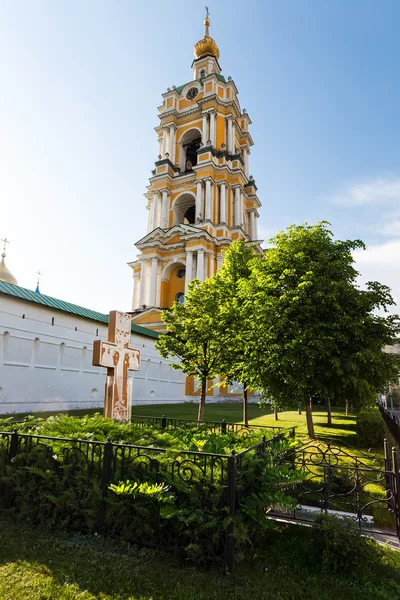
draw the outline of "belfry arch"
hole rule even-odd
[[[182,224],[189,225],[195,223],[195,211],[196,199],[193,193],[188,192],[182,194],[175,199],[173,203],[174,219],[173,224],[175,225]]]
[[[197,150],[199,149],[202,142],[202,135],[200,130],[196,128],[192,128],[184,133],[179,141],[179,165],[181,173],[191,172],[193,167],[197,165]]]
[[[161,283],[161,294],[160,303],[162,308],[169,308],[175,300],[179,300],[181,298],[185,291],[186,266],[184,262],[177,262],[173,261],[166,265],[162,272]]]

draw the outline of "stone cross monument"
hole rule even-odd
[[[127,420],[131,417],[131,410],[132,400],[128,377],[129,370],[140,370],[140,351],[130,347],[131,331],[131,315],[117,311],[111,311],[109,315],[108,341],[94,340],[92,365],[107,367],[107,376],[105,388],[104,411],[104,417],[117,419],[122,421]]]

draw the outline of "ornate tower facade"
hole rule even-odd
[[[159,109],[160,124],[155,129],[158,136],[158,157],[147,188],[148,232],[136,245],[140,253],[137,260],[128,264],[133,270],[134,283],[133,302],[134,322],[160,331],[164,330],[161,314],[162,310],[171,306],[175,300],[182,301],[192,278],[202,280],[213,275],[222,264],[224,251],[233,240],[241,239],[259,246],[257,229],[258,211],[260,204],[254,179],[249,173],[249,154],[253,142],[249,132],[250,118],[245,109],[241,110],[237,96],[238,91],[231,77],[225,78],[221,73],[218,45],[209,35],[210,19],[205,19],[205,37],[194,45],[193,79],[187,83],[167,90],[163,95],[163,102]]]

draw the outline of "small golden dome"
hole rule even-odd
[[[3,251],[2,255],[2,259],[0,263],[0,281],[2,281],[16,285],[18,285],[16,279],[8,269],[5,264],[5,259],[6,255]]]
[[[218,60],[220,55],[219,49],[214,39],[209,36],[209,32],[210,20],[208,17],[208,10],[207,15],[204,21],[205,29],[205,34],[204,38],[198,41],[194,46],[194,54],[197,60],[198,59],[209,54],[213,56]]]

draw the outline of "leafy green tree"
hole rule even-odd
[[[393,342],[399,332],[399,320],[397,316],[376,316],[374,311],[380,308],[385,310],[393,301],[388,288],[376,282],[369,283],[365,291],[360,290],[356,283],[358,274],[353,265],[352,251],[365,246],[360,240],[346,241],[334,240],[326,222],[315,225],[292,226],[272,239],[272,247],[267,250],[263,259],[251,262],[251,273],[247,283],[240,287],[243,305],[249,316],[247,334],[252,341],[247,359],[252,369],[247,378],[250,386],[264,390],[282,406],[292,406],[302,399],[305,403],[309,437],[314,437],[311,402],[313,397],[331,398],[342,393],[351,384],[359,389],[361,385],[380,386],[385,378],[395,372],[394,362],[382,357],[382,345]],[[368,375],[367,370],[375,359],[377,361],[376,376]]]
[[[162,358],[178,358],[180,363],[171,363],[171,367],[183,371],[186,375],[197,378],[201,386],[198,420],[203,422],[208,381],[213,379],[220,374],[220,362],[225,335],[222,325],[219,308],[222,304],[220,296],[221,291],[213,277],[203,282],[196,280],[191,281],[184,305],[177,302],[173,304],[170,310],[164,310],[162,316],[168,332],[160,336],[157,340],[155,345]]]

